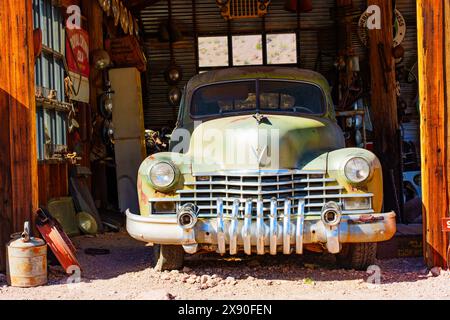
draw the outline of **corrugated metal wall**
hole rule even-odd
[[[167,95],[169,88],[164,79],[164,72],[170,63],[170,49],[168,44],[159,42],[157,38],[159,24],[168,18],[168,1],[161,1],[141,12],[141,17],[146,35],[145,43],[149,65],[147,92],[144,103],[145,124],[146,128],[158,129],[164,126],[173,126],[177,113],[177,108],[169,106]],[[300,67],[314,69],[319,55],[319,51],[323,51],[322,62],[318,71],[325,72],[332,68],[336,51],[335,23],[329,13],[334,6],[335,0],[324,0],[315,5],[312,12],[300,14]],[[184,40],[174,44],[174,56],[177,64],[183,68],[183,81],[177,86],[181,88],[196,72],[197,64],[192,0],[172,0],[172,19],[176,21],[176,25],[183,32]],[[226,35],[228,31],[228,23],[223,18],[214,0],[195,0],[195,15],[197,35]],[[265,20],[266,32],[290,31],[295,32],[297,28],[297,14],[284,10],[284,0],[273,0]],[[253,33],[263,33],[263,19],[258,19],[246,19],[230,22],[230,29],[232,34]]]
[[[402,45],[405,50],[405,56],[402,63],[405,69],[411,69],[417,62],[417,28],[416,1],[410,0],[397,0],[397,8],[402,14],[405,20],[407,27],[406,35]],[[404,80],[400,82],[401,96],[406,102],[408,106],[406,112],[412,116],[408,117],[410,121],[402,125],[403,133],[405,141],[411,141],[415,143],[417,152],[420,153],[420,120],[417,106],[415,102],[418,94],[418,83],[408,83]],[[420,160],[420,155],[417,156]]]
[[[169,106],[167,95],[169,88],[164,79],[164,72],[170,63],[170,50],[168,44],[159,42],[157,38],[159,24],[168,18],[168,0],[163,0],[142,11],[141,17],[146,35],[145,45],[149,62],[149,71],[147,77],[147,92],[144,103],[145,121],[146,128],[158,129],[164,126],[173,126],[178,111],[176,107]],[[300,48],[299,55],[301,68],[314,69],[317,64],[318,71],[325,74],[331,69],[336,58],[337,45],[336,24],[331,14],[335,4],[335,0],[313,1],[313,11],[300,14]],[[176,61],[183,69],[183,81],[177,86],[181,88],[196,72],[197,65],[196,56],[196,47],[193,16],[194,10],[192,0],[172,0],[172,17],[176,22],[177,27],[183,32],[184,40],[176,43],[174,47],[174,56]],[[195,19],[197,35],[226,35],[228,31],[228,23],[222,17],[214,0],[195,0]],[[411,67],[417,59],[415,0],[397,0],[397,8],[403,13],[408,28],[405,40],[402,44],[406,52],[404,62],[405,67]],[[269,12],[265,19],[265,32],[297,31],[297,14],[284,10],[284,0],[273,0],[269,8]],[[244,19],[230,22],[229,26],[232,34],[259,33],[263,31],[263,19]],[[352,27],[352,39],[354,51],[360,58],[362,71],[368,59],[366,47],[361,44],[357,32],[357,24],[360,16],[354,16]],[[409,104],[408,113],[414,112],[412,104],[416,90],[415,85],[401,82],[402,96]],[[362,13],[367,7],[367,0],[353,0],[354,9]],[[417,122],[412,122],[409,126],[414,127]],[[418,137],[417,130],[411,134]]]

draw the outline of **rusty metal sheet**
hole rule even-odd
[[[36,226],[44,239],[66,272],[67,273],[72,274],[71,269],[74,265],[81,270],[80,265],[75,255],[76,249],[59,224],[50,214],[42,209],[38,209],[36,216]]]

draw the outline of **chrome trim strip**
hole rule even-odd
[[[298,208],[298,212],[296,224],[296,253],[298,254],[302,254],[303,252],[303,239],[304,219],[305,204],[304,200],[299,200]]]
[[[229,230],[229,238],[230,236],[229,247],[230,255],[236,255],[237,253],[237,235],[238,223],[239,205],[239,201],[234,201],[233,207],[232,210],[231,222]]]
[[[284,210],[283,221],[283,253],[286,254],[290,254],[290,230],[291,220],[290,222],[291,216],[291,200],[287,199],[289,200],[285,200]]]
[[[304,179],[287,181],[273,182],[251,182],[229,181],[207,181],[185,182],[184,184],[185,186],[208,185],[220,185],[243,186],[271,186],[284,185],[304,183],[311,183],[334,182],[338,182],[334,179],[330,178],[324,178],[322,179]]]
[[[217,203],[217,234],[218,248],[218,252],[221,254],[225,254],[226,251],[225,248],[226,243],[225,238],[225,230],[223,216],[223,200],[218,198]]]
[[[201,193],[229,193],[233,194],[252,195],[280,194],[281,193],[289,193],[301,191],[320,191],[344,190],[344,187],[321,187],[319,188],[294,188],[278,190],[269,190],[265,191],[251,190],[224,189],[203,189],[185,190],[187,189],[177,191],[178,194]]]
[[[251,223],[252,205],[252,201],[247,201],[245,205],[244,225],[242,231],[242,236],[244,244],[244,251],[247,255],[251,255]]]
[[[265,229],[263,213],[263,202],[258,200],[257,205],[257,210],[256,231],[256,242],[257,254],[260,255],[264,255],[265,251],[264,249]]]
[[[235,177],[240,176],[244,177],[249,176],[268,176],[272,175],[275,176],[298,175],[325,175],[327,171],[323,170],[311,171],[282,169],[278,170],[272,169],[274,170],[238,170],[206,172],[196,172],[191,175],[195,177],[202,176],[231,176]]]
[[[278,235],[277,224],[278,226],[277,219],[277,202],[276,198],[271,200],[270,213],[270,227],[269,234],[270,250],[270,254],[272,255],[276,255],[277,253],[277,243]]]
[[[292,199],[322,199],[326,198],[327,199],[332,198],[330,199],[339,198],[364,198],[373,197],[373,193],[354,193],[350,194],[329,194],[319,195],[307,196],[301,197],[303,196],[299,196],[289,197]],[[180,200],[187,201],[216,201],[218,197],[209,197],[205,198],[193,197],[187,198],[180,198]],[[237,198],[221,197],[225,201],[232,201]],[[293,192],[288,190],[284,192],[282,191],[273,192],[269,192],[268,194]],[[238,192],[228,192],[226,193],[236,194],[242,191],[236,190]],[[245,202],[246,199],[239,198],[240,202]],[[269,202],[271,199],[264,199],[264,202]],[[217,192],[215,191],[204,191],[206,193]],[[256,203],[257,199],[251,199]],[[192,191],[186,193],[197,193]],[[252,195],[262,195],[260,194],[249,194]],[[202,192],[197,192],[200,193]]]

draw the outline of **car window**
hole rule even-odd
[[[192,103],[191,110],[192,114],[196,116],[205,116],[235,112],[256,110],[256,81],[242,81],[238,82],[234,82],[217,84],[213,84],[199,89],[195,92]]]
[[[307,83],[290,81],[272,80],[259,80],[259,87],[256,80],[250,81],[237,81],[225,83],[212,84],[197,89],[194,93],[191,105],[191,114],[195,117],[208,117],[216,115],[223,115],[235,113],[250,112],[285,112],[301,114],[324,114],[323,95],[322,90],[317,86]]]
[[[260,105],[261,111],[270,110],[308,114],[321,114],[324,112],[323,105],[323,94],[320,88],[312,84],[288,81],[270,81],[262,80],[259,85]]]

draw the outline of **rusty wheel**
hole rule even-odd
[[[356,243],[352,244],[344,244],[341,252],[336,255],[336,260],[338,265],[344,268],[350,269],[361,270],[365,270],[371,265],[375,263],[377,247],[377,243]]]
[[[155,270],[159,271],[180,269],[183,267],[184,257],[184,250],[181,246],[173,245],[156,245],[156,243],[153,247],[153,265]]]

